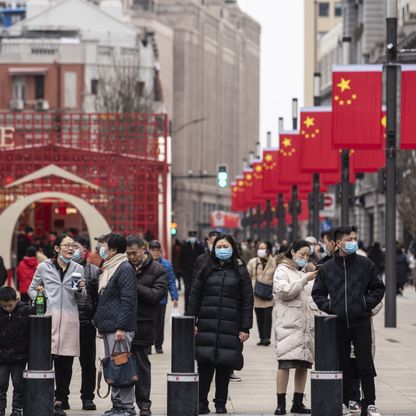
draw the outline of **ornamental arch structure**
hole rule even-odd
[[[166,158],[167,140],[167,117],[163,114],[65,113],[55,112],[0,112],[0,218],[17,218],[27,205],[48,195],[67,201],[78,209],[86,221],[90,238],[102,234],[88,217],[95,216],[101,227],[123,234],[138,234],[162,240],[166,247],[168,226],[167,193],[167,181],[168,167]],[[6,241],[8,248],[0,246],[1,254],[10,267],[10,241]],[[7,224],[8,230],[13,225]]]

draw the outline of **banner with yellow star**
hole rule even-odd
[[[383,145],[382,140],[381,127],[379,122],[382,117],[381,109],[382,103],[382,65],[349,65],[347,66],[333,66],[332,85],[332,146],[336,149],[380,149]]]
[[[300,167],[302,172],[307,173],[311,173],[340,172],[340,158],[337,150],[332,149],[332,120],[331,107],[307,107],[301,109],[300,114],[301,150],[301,160]]]
[[[416,149],[416,65],[402,65],[401,85],[402,84],[401,90],[402,92],[401,101],[401,122],[400,145],[400,149]]]
[[[278,164],[280,159],[279,154],[279,148],[264,148],[262,154],[262,192],[267,195],[274,194],[275,196],[279,193],[289,192],[290,188],[289,185],[282,185],[279,180]]]
[[[274,200],[276,197],[276,193],[272,192],[263,192],[263,181],[265,173],[263,169],[263,160],[257,159],[252,163],[253,175],[253,199],[259,201],[263,203],[268,200]]]

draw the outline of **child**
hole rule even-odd
[[[23,393],[24,389],[23,380],[23,375],[28,357],[29,333],[29,316],[32,312],[32,308],[19,301],[15,290],[10,287],[2,287],[0,290],[0,416],[4,416],[6,407],[7,393],[10,375],[14,386],[13,395],[12,412],[10,416],[23,416]]]

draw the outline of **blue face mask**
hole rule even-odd
[[[74,252],[73,257],[72,255],[72,260],[75,261],[79,261],[81,258],[80,250],[78,249],[77,248]]]
[[[357,252],[358,248],[358,243],[355,241],[351,241],[353,242],[346,242],[343,250],[347,255],[354,254]]]
[[[71,259],[69,259],[61,255],[59,255],[59,258],[63,263],[68,264],[70,263]]]
[[[101,246],[99,250],[99,254],[102,259],[105,260],[107,256],[107,254],[104,246]]]
[[[299,258],[297,258],[294,260],[297,267],[302,268],[306,266],[307,262],[307,260],[305,259]]]
[[[227,247],[229,248],[216,248],[215,251],[216,257],[220,260],[224,260],[222,261],[228,260],[232,257],[233,251],[232,247]]]

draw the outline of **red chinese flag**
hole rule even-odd
[[[332,120],[331,107],[311,107],[302,109],[300,114],[302,151],[301,152],[301,163],[300,168],[303,173],[317,173],[336,172],[340,170],[340,159],[338,151],[332,148]]]
[[[280,157],[279,156],[279,148],[267,148],[263,150],[262,165],[262,174],[263,178],[262,183],[262,192],[266,194],[276,194],[289,191],[290,187],[289,185],[283,185],[279,182],[279,178],[278,165]]]
[[[244,197],[245,191],[245,186],[244,177],[243,175],[239,175],[236,177],[237,187],[236,206],[239,211],[243,212],[247,211],[248,207],[246,206]]]
[[[332,117],[332,147],[339,149],[378,149],[382,147],[382,136],[380,122],[382,115],[382,65],[350,65],[348,66],[333,66]]]
[[[271,200],[275,199],[276,193],[267,192],[267,193],[263,191],[263,161],[258,159],[254,161],[252,165],[253,171],[253,175],[254,179],[253,181],[254,185],[253,190],[253,195],[254,199],[263,202],[267,201],[268,199]]]
[[[416,65],[402,65],[402,87],[401,110],[401,126],[400,149],[416,149]]]
[[[310,184],[312,177],[310,174],[305,174],[300,172],[301,146],[301,137],[298,131],[292,131],[286,132],[284,131],[280,133],[280,146],[279,151],[278,174],[279,182],[284,185],[293,185]]]
[[[237,202],[238,196],[238,187],[236,182],[233,182],[229,185],[231,185],[231,211],[236,212],[240,211],[239,210],[238,205],[238,200]]]
[[[244,179],[244,183],[245,191],[243,197],[244,197],[245,205],[248,208],[253,208],[257,206],[258,201],[255,200],[253,192],[254,188],[254,181],[253,170],[251,169],[245,169],[243,172]]]

